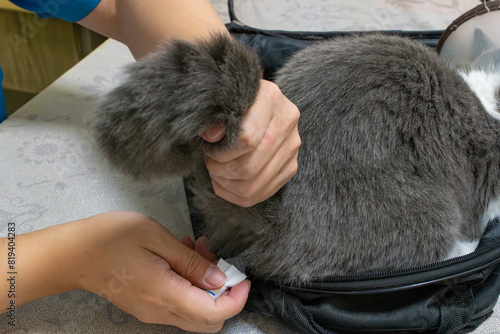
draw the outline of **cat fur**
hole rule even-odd
[[[215,36],[208,42],[190,43],[182,41],[173,41],[148,58],[129,67],[127,80],[107,96],[100,108],[100,120],[97,126],[98,143],[113,165],[136,179],[161,181],[162,177],[183,176],[194,194],[193,205],[204,217],[203,232],[216,256],[226,258],[238,256],[252,275],[266,279],[272,278],[291,284],[300,284],[330,276],[375,271],[400,269],[436,262],[472,251],[483,233],[485,221],[498,214],[500,151],[498,118],[492,117],[467,82],[468,73],[461,74],[440,58],[431,48],[402,37],[374,34],[340,38],[317,43],[296,53],[277,73],[275,81],[282,91],[300,109],[299,133],[302,139],[296,175],[271,198],[250,208],[239,207],[215,196],[204,162],[204,151],[219,151],[236,147],[243,113],[255,102],[262,72],[259,60],[253,51],[227,37]],[[225,126],[227,135],[219,144],[208,144],[198,135],[218,122]],[[493,91],[498,95],[500,83]]]

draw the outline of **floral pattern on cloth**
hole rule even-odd
[[[255,28],[272,30],[325,32],[326,31],[369,31],[392,30],[415,31],[443,30],[463,13],[479,4],[478,0],[382,0],[360,1],[322,0],[301,1],[293,0],[270,1],[266,0],[233,0],[236,18],[242,23]]]
[[[182,181],[176,178],[150,184],[134,183],[109,166],[97,150],[92,128],[95,123],[95,111],[100,100],[106,92],[118,85],[123,75],[123,67],[133,60],[128,48],[117,42],[110,40],[0,125],[0,151],[2,166],[0,173],[0,236],[7,236],[8,224],[15,223],[17,233],[24,233],[111,210],[131,210],[148,214],[165,226],[176,236],[192,235]],[[100,296],[83,291],[73,291],[68,293],[42,298],[17,309],[17,326],[10,326],[4,313],[0,319],[0,333],[67,334],[126,334],[130,333],[161,334],[180,334],[185,332],[175,327],[142,323],[132,316],[128,315]],[[331,1],[317,0],[299,2],[290,0],[269,1],[257,0],[240,0],[235,2],[248,15],[265,15],[272,18],[271,23],[290,27],[306,27],[312,30],[329,29],[329,25],[322,21],[335,21],[348,29],[368,23],[356,18],[361,13],[357,7],[366,5],[366,1],[350,2]],[[292,332],[279,322],[264,315],[244,311],[226,322],[220,333],[233,334],[288,334]],[[404,6],[419,7],[423,10],[431,5],[443,12],[448,9],[450,17],[469,6],[457,0],[375,0],[372,4],[392,6],[378,12],[370,11],[382,22],[396,16]],[[474,334],[500,333],[500,320],[497,315],[497,306],[493,315]],[[224,21],[228,21],[226,0],[212,0]],[[419,18],[424,26],[431,19],[424,15]],[[293,13],[296,6],[301,8],[301,12]],[[335,12],[328,9],[335,6]]]
[[[0,158],[2,165],[0,176],[0,235],[5,237],[14,222],[16,234],[25,233],[108,211],[123,210],[137,211],[149,215],[163,225],[179,238],[185,235],[193,236],[182,180],[178,178],[167,179],[150,183],[133,182],[110,166],[96,147],[93,130],[96,119],[96,110],[102,97],[120,82],[124,67],[134,59],[124,45],[114,41],[109,41],[101,47],[15,113],[0,125]],[[145,324],[120,310],[102,296],[83,291],[71,292],[42,298],[16,309],[16,326],[10,325],[5,313],[0,319],[0,333],[34,333],[38,334],[67,333],[109,334],[146,333],[186,333],[172,326]],[[270,333],[285,334],[290,332],[284,325],[265,316],[244,311],[236,317],[227,321],[221,333]]]

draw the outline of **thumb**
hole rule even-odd
[[[210,143],[215,143],[223,139],[225,135],[225,130],[224,126],[220,124],[216,124],[206,131],[201,134],[200,136],[206,141]]]
[[[218,267],[198,253],[181,243],[178,243],[179,250],[167,260],[173,270],[178,274],[200,288],[207,289],[219,288],[226,282],[227,277]]]

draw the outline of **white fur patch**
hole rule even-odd
[[[464,79],[471,89],[477,96],[488,113],[493,117],[500,120],[500,111],[498,105],[498,96],[496,96],[500,87],[500,73],[491,72],[487,72],[483,70],[473,70],[469,72],[459,71],[459,73]]]
[[[495,218],[500,217],[500,197],[496,198],[493,198],[490,202],[486,210],[480,219],[480,222],[481,226],[483,232],[486,227],[487,223],[491,220]]]
[[[456,242],[446,259],[450,259],[456,257],[462,256],[473,252],[477,247],[479,243],[479,239],[475,241],[456,241]],[[500,217],[500,197],[491,200],[487,208],[484,213],[481,217],[479,222],[481,225],[481,230],[483,233],[486,228],[487,224],[490,220],[495,218]]]
[[[479,240],[470,242],[462,241],[457,241],[450,252],[448,256],[445,260],[465,255],[474,252],[477,247],[479,243]]]
[[[464,71],[458,72],[478,98],[489,115],[496,119],[500,120],[499,96],[497,96],[500,89],[500,73],[495,71],[473,70],[468,72]],[[481,231],[484,231],[489,221],[494,218],[500,217],[500,197],[491,200],[483,215],[480,217]],[[479,243],[479,240],[475,241],[457,241],[450,252],[447,258],[448,259],[465,255],[474,251],[477,247]]]

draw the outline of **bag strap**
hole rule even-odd
[[[329,333],[322,326],[318,325],[309,311],[296,296],[289,293],[285,290],[267,286],[268,285],[259,285],[257,291],[253,287],[245,308],[250,311],[260,313],[276,318],[280,322],[286,324],[287,327],[304,334],[325,334]]]
[[[473,292],[471,286],[457,294],[457,291],[452,291],[452,298],[450,298],[442,304],[440,308],[441,314],[441,320],[439,329],[437,334],[445,334],[458,333],[468,325],[473,314]]]

